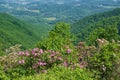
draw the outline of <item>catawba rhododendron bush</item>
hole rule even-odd
[[[87,66],[87,62],[84,61],[80,62],[79,60],[79,56],[78,54],[80,53],[76,54],[77,53],[76,48],[71,49],[73,48],[66,47],[64,52],[62,52],[51,50],[44,50],[39,48],[29,49],[31,50],[20,51],[13,53],[11,53],[5,56],[1,57],[0,56],[0,60],[1,66],[4,66],[4,70],[7,75],[13,78],[19,77],[23,75],[29,75],[34,74],[38,73],[37,74],[46,72],[47,70],[53,68],[53,66],[61,66],[68,67],[72,69],[79,68],[85,68]]]
[[[38,73],[43,70],[45,70],[52,67],[56,65],[59,65],[67,67],[73,67],[71,68],[76,67],[81,67],[80,64],[76,65],[78,61],[77,54],[75,54],[72,49],[66,49],[66,52],[62,53],[57,51],[49,50],[44,50],[37,48],[33,48],[35,49],[25,51],[23,52],[21,51],[16,54],[17,56],[18,54],[18,58],[16,64],[18,64],[18,66],[20,66],[28,70],[31,69],[32,69],[37,73]],[[76,55],[76,59],[74,59],[75,57]],[[74,57],[73,55],[74,54]]]

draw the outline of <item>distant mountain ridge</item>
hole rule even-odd
[[[52,24],[61,21],[70,22],[74,22],[75,20],[79,20],[79,19],[92,14],[106,11],[119,7],[120,7],[120,1],[118,0],[1,0],[0,3],[0,12],[3,12],[11,14],[21,19],[25,18],[24,19],[24,21],[38,23],[48,23]]]

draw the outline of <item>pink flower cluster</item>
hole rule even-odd
[[[68,48],[67,51],[68,54],[72,52],[72,50]]]
[[[19,60],[18,63],[20,64],[24,64],[25,62],[25,60]]]
[[[24,55],[28,56],[30,55],[29,52],[30,51],[25,51],[27,52],[18,52],[19,55],[26,56]]]
[[[26,56],[29,56],[29,54],[30,56],[29,51],[27,51],[25,52]]]
[[[67,61],[64,61],[63,64],[63,66],[68,67],[68,65]]]
[[[38,65],[43,66],[47,65],[47,63],[43,62],[38,62]]]
[[[56,52],[53,51],[51,55],[50,53],[50,57],[52,57],[56,55]]]
[[[35,69],[39,67],[40,66],[46,66],[48,64],[45,62],[39,62],[34,64],[33,64],[32,68]]]
[[[25,55],[25,53],[23,52],[18,52],[19,55]]]
[[[50,58],[51,58],[50,62],[53,62],[59,60],[60,61],[64,60],[62,58],[62,54],[59,52],[51,51]]]
[[[37,70],[42,67],[42,69],[45,69],[54,65],[61,65],[67,67],[71,66],[71,65],[75,66],[73,65],[75,64],[70,64],[67,56],[59,52],[51,50],[45,50],[37,48],[35,48],[33,49],[28,51],[22,52],[18,52],[18,53],[20,60],[17,62],[20,64],[25,64],[23,63],[27,64],[27,67],[29,67],[33,69]],[[65,53],[66,53],[70,54],[72,51],[72,49],[68,48],[67,48]],[[85,64],[81,63],[83,64],[79,64],[79,67],[82,68],[83,68]]]
[[[41,55],[43,52],[43,50],[38,48],[35,48],[31,51],[32,53],[35,57]]]

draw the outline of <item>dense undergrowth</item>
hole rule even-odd
[[[20,49],[21,45],[17,45],[9,48],[10,49],[6,49],[6,55],[1,56],[0,59],[0,80],[119,80],[120,76],[119,77],[120,71],[120,61],[119,63],[120,57],[120,44],[118,40],[119,38],[116,39],[116,41],[112,39],[111,40],[109,35],[106,36],[98,35],[97,34],[91,37],[92,44],[89,46],[84,42],[80,42],[75,46],[74,47],[73,42],[76,38],[71,34],[69,25],[65,23],[57,23],[54,29],[50,31],[48,37],[40,41],[36,46],[38,48],[36,48],[25,50]],[[119,37],[117,30],[113,28],[109,29],[115,31],[113,39],[114,38]],[[98,37],[100,39],[97,39],[97,35]],[[92,34],[93,33],[89,34],[92,35]]]

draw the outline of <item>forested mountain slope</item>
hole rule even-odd
[[[5,13],[0,13],[0,43],[4,49],[9,47],[10,46],[14,45],[15,44],[21,44],[25,47],[27,47],[27,48],[32,46],[33,44],[34,43],[39,39],[41,38],[37,36],[35,32],[34,33],[32,29],[31,31],[32,27],[31,25],[30,27],[30,25],[23,22],[16,18]]]
[[[113,27],[117,26],[115,27],[120,28],[119,26],[120,22],[120,8],[116,8],[118,9],[115,9],[111,11],[97,14],[89,16],[86,17],[76,22],[72,25],[72,29],[71,30],[77,37],[77,41],[82,41],[86,40],[86,39],[92,31],[93,31],[99,27],[103,27],[104,28],[110,26],[115,26]]]

